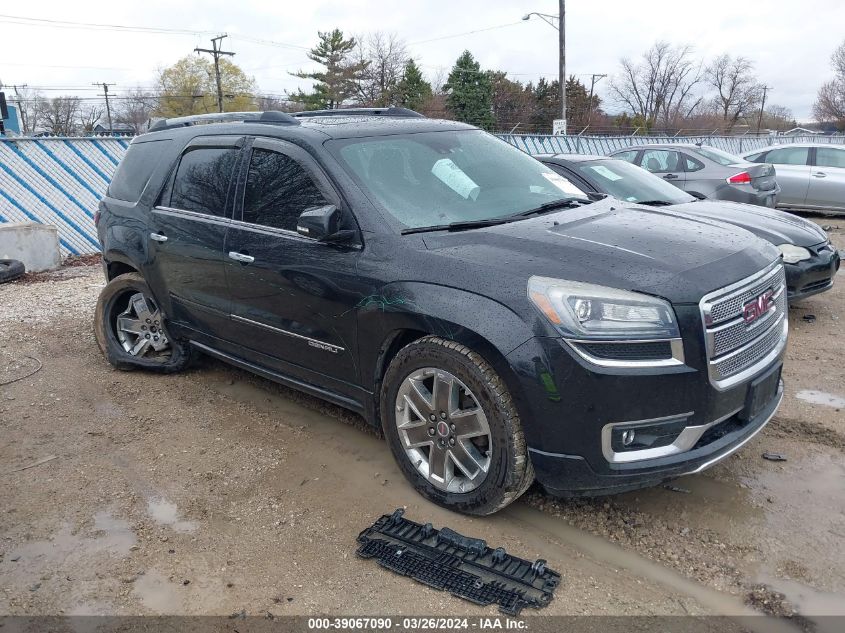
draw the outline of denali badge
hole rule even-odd
[[[774,306],[773,294],[775,293],[770,289],[743,305],[743,316],[745,323],[750,325],[760,318]]]

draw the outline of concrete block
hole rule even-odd
[[[23,262],[27,272],[36,272],[54,269],[60,267],[61,261],[57,226],[53,226],[34,223],[5,223],[0,225],[0,259],[14,259]]]

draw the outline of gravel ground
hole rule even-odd
[[[672,486],[594,500],[560,501],[533,488],[524,499],[493,517],[478,519],[452,514],[421,499],[403,479],[382,441],[353,414],[207,359],[188,372],[170,377],[114,371],[100,356],[91,332],[91,315],[103,279],[99,267],[82,265],[0,286],[0,580],[0,614],[118,613],[254,614],[372,613],[495,614],[495,608],[481,608],[393,575],[354,556],[355,535],[380,515],[405,505],[409,518],[446,525],[528,558],[542,557],[565,578],[547,614],[742,614],[757,610],[782,615],[845,614],[845,520],[845,404],[845,339],[841,335],[845,306],[845,279],[841,273],[835,288],[792,309],[784,404],[773,422],[747,448],[706,473],[677,480]],[[838,248],[845,248],[845,221],[824,219]],[[787,456],[785,463],[763,460],[766,450]]]

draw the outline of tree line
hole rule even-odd
[[[411,56],[404,41],[394,35],[377,32],[356,39],[337,29],[318,33],[318,43],[306,54],[319,68],[290,74],[311,81],[311,89],[282,94],[267,94],[237,65],[227,58],[219,60],[225,111],[277,110],[294,111],[357,106],[381,107],[393,105],[410,108],[428,116],[463,121],[492,131],[549,133],[561,110],[558,81],[542,79],[526,83],[510,78],[505,70],[483,69],[469,50],[462,52],[449,72],[424,72],[422,61]],[[724,53],[709,60],[697,59],[691,46],[658,41],[637,58],[623,58],[604,91],[619,114],[609,114],[603,100],[574,75],[567,79],[566,94],[569,131],[606,134],[702,132],[735,133],[788,129],[797,125],[790,110],[772,102],[768,89],[756,76],[753,60]],[[142,132],[151,118],[217,112],[216,87],[213,63],[205,57],[188,56],[157,72],[153,87],[131,89],[111,98],[113,121],[136,133]],[[47,98],[35,91],[20,98],[26,132],[43,131],[58,135],[89,134],[105,115],[102,101],[70,96]],[[845,42],[833,55],[834,78],[821,87],[813,110],[817,118],[845,130]]]

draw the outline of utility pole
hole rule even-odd
[[[591,76],[591,84],[589,96],[588,115],[587,125],[589,126],[591,119],[593,108],[593,104],[594,88],[596,83],[603,78],[607,78],[607,74],[597,74],[593,73]]]
[[[559,0],[559,24],[558,22],[560,52],[559,57],[559,78],[561,107],[562,131],[563,135],[567,135],[566,87],[565,38],[565,0]]]
[[[762,118],[766,99],[767,91],[771,89],[768,85],[762,86],[763,93],[759,115],[758,117],[757,132],[758,136],[760,134]]]
[[[98,86],[102,86],[104,91],[103,95],[102,95],[105,99],[105,103],[107,114],[107,118],[109,129],[109,134],[113,135],[113,127],[109,99],[109,86],[113,86],[116,84],[103,82],[101,83],[93,83],[92,85]]]
[[[221,50],[219,42],[228,35],[224,34],[212,39],[212,49],[195,48],[194,51],[198,53],[208,53],[213,56],[215,69],[217,92],[217,96],[218,112],[222,113],[224,111],[223,104],[223,96],[221,78],[219,64],[219,58],[223,55],[232,56],[236,53]]]
[[[19,89],[25,89],[29,86],[26,83],[21,85],[13,85],[12,87],[15,92],[17,105],[18,105],[18,111],[21,121],[21,125],[23,134],[27,134],[29,131],[26,118],[26,114],[24,108],[22,104],[22,99],[20,94]]]

